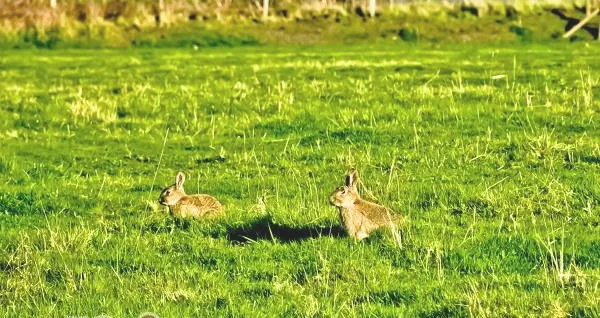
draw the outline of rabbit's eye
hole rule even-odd
[[[169,195],[170,194],[170,190],[166,190],[168,191],[165,191],[165,195]]]

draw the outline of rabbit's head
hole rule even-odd
[[[332,193],[329,199],[331,204],[337,207],[347,207],[353,205],[356,201],[360,199],[357,189],[356,185],[358,177],[356,169],[351,169],[348,173],[346,177],[346,181],[345,186],[339,187]]]
[[[183,189],[183,184],[185,180],[185,176],[183,172],[178,172],[175,184],[172,185],[164,189],[161,193],[159,199],[159,203],[163,205],[170,206],[175,205],[181,198],[185,196],[184,187]]]

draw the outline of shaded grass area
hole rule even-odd
[[[382,10],[374,17],[370,17],[362,11],[350,12],[329,9],[301,12],[293,17],[272,17],[266,20],[257,18],[237,20],[229,19],[186,20],[168,24],[158,25],[154,22],[141,25],[138,18],[112,20],[103,18],[81,21],[66,17],[58,20],[59,15],[52,15],[56,21],[40,25],[23,23],[22,19],[7,21],[7,28],[0,33],[0,47],[17,49],[98,48],[189,48],[200,49],[218,47],[258,46],[268,44],[292,44],[296,45],[319,44],[412,43],[487,43],[552,42],[565,41],[561,36],[584,17],[583,11],[573,7],[534,6],[528,9],[517,10],[511,7],[487,5],[480,7],[459,6],[445,7],[438,4],[406,6]],[[598,28],[596,21],[591,21],[572,37],[570,41],[592,40],[597,38]]]
[[[499,316],[598,316],[600,269],[598,159],[598,77],[591,71],[598,66],[595,45],[547,46],[524,44],[508,48],[497,46],[379,46],[295,48],[262,47],[200,50],[111,50],[3,51],[0,55],[0,141],[0,311],[4,316],[85,315],[135,316],[147,310],[163,316]],[[400,248],[384,230],[364,242],[355,243],[343,233],[336,211],[327,203],[328,194],[343,182],[347,168],[358,167],[362,178],[358,186],[363,196],[389,206],[406,217]],[[161,187],[172,183],[178,169],[187,172],[186,191],[209,193],[224,202],[226,215],[212,220],[174,220],[156,203]],[[160,155],[167,128],[168,136],[160,166]]]

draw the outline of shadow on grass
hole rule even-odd
[[[314,238],[318,238],[324,236],[337,237],[343,237],[346,235],[344,229],[340,225],[324,226],[302,226],[304,225],[292,226],[274,223],[271,216],[267,215],[253,220],[249,223],[227,226],[227,236],[229,241],[234,244],[240,244],[262,240],[269,240],[284,243],[294,242]]]
[[[266,215],[249,220],[245,222],[232,224],[213,220],[208,220],[201,221],[189,218],[185,219],[177,218],[167,218],[150,221],[139,225],[143,230],[156,234],[163,233],[172,233],[175,231],[190,231],[207,234],[215,238],[226,238],[231,244],[241,244],[254,242],[262,240],[267,240],[282,243],[287,243],[325,236],[338,238],[347,236],[344,229],[341,225],[333,225],[329,226],[321,225],[290,225],[275,223],[271,215]]]
[[[583,156],[581,157],[581,161],[582,161],[589,164],[600,164],[600,156]]]

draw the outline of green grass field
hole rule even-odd
[[[164,317],[198,316],[265,317],[517,316],[588,317],[600,316],[600,154],[598,44],[556,44],[549,46],[399,46],[247,48],[198,50],[178,49],[84,51],[1,51],[0,58],[0,311],[3,316],[90,316],[134,317],[148,310]],[[328,204],[328,195],[341,184],[349,167],[356,167],[361,174],[360,190],[363,196],[391,207],[407,218],[400,247],[385,230],[358,244],[344,234],[335,209]],[[161,188],[172,183],[178,170],[187,172],[186,192],[212,194],[226,204],[226,216],[211,220],[174,220],[157,201]]]

